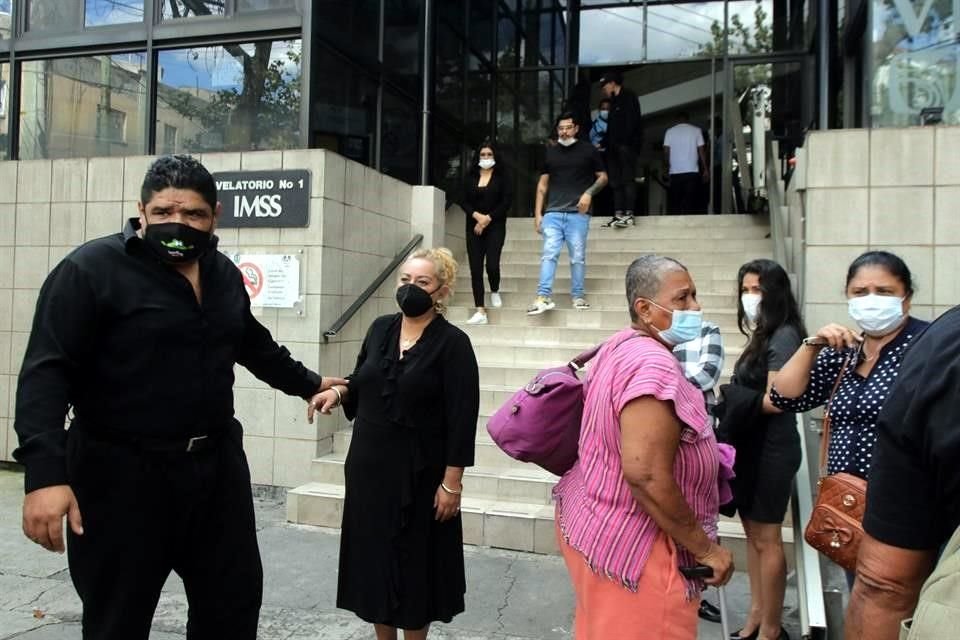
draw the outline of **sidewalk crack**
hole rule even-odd
[[[512,570],[518,558],[514,556],[504,571],[504,577],[507,582],[507,586],[502,603],[497,609],[497,617],[496,621],[499,631],[503,631],[505,627],[503,616],[506,609],[509,605],[512,592],[517,580],[516,576],[512,574]]]

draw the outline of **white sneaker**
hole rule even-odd
[[[538,315],[555,308],[555,304],[550,297],[538,296],[527,310],[527,315]]]
[[[477,310],[467,321],[466,324],[473,325],[484,325],[488,324],[488,319],[486,314]]]
[[[582,297],[577,297],[579,298],[574,298],[572,303],[574,308],[578,310],[588,310],[591,308],[589,303]]]
[[[499,292],[492,292],[490,295],[491,306],[495,308],[502,308],[502,299]]]

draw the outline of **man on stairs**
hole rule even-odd
[[[563,244],[567,245],[571,268],[571,292],[573,307],[580,310],[589,309],[584,290],[586,245],[592,199],[607,183],[607,177],[599,151],[589,143],[576,138],[579,130],[572,113],[566,111],[556,120],[557,144],[547,146],[545,162],[537,186],[534,211],[535,229],[544,239],[537,295],[527,311],[528,315],[538,315],[556,307],[551,297],[557,263]]]
[[[606,147],[606,159],[614,200],[614,216],[605,226],[623,228],[633,223],[634,210],[636,202],[636,175],[637,149],[642,142],[641,109],[637,94],[623,86],[623,75],[617,71],[612,71],[605,74],[599,83],[604,94],[610,101],[610,109],[607,126]]]

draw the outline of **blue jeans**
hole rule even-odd
[[[543,238],[543,247],[537,295],[547,297],[551,296],[556,267],[563,244],[567,245],[571,268],[571,297],[576,298],[584,297],[584,285],[586,266],[585,261],[586,245],[590,218],[589,214],[582,214],[575,212],[561,212],[551,211],[544,215],[541,226]]]

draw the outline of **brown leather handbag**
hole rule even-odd
[[[826,474],[827,452],[830,438],[831,410],[833,399],[852,357],[852,353],[845,360],[830,395],[823,422],[823,430],[820,448],[820,475],[817,498],[804,534],[806,542],[845,569],[851,571],[855,570],[860,543],[864,533],[862,525],[865,510],[867,482],[862,478],[848,473]]]

